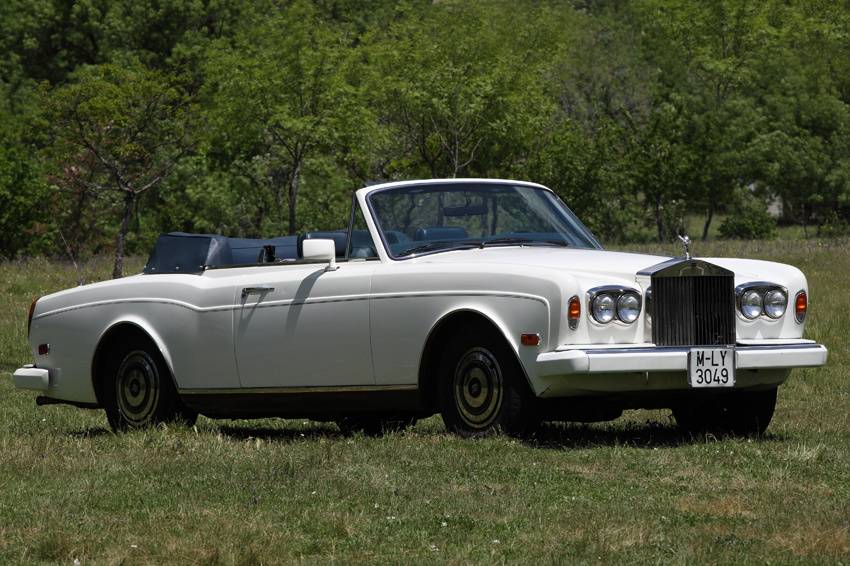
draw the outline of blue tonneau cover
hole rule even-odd
[[[274,246],[276,259],[297,259],[297,236],[290,236],[267,239],[230,238],[213,234],[194,234],[177,232],[160,235],[144,269],[144,273],[154,274],[169,273],[202,273],[206,268],[236,265],[249,265],[258,263],[261,252],[265,246]]]

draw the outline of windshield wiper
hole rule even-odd
[[[482,248],[490,246],[507,245],[536,245],[551,246],[567,247],[571,246],[565,240],[545,240],[516,237],[502,237],[486,240],[482,240],[479,245]]]
[[[476,247],[480,244],[476,242],[468,242],[444,241],[433,241],[407,249],[397,255],[397,257],[402,257],[428,251],[442,249],[445,251],[456,249],[466,249]]]
[[[447,251],[460,249],[483,248],[491,246],[508,245],[545,246],[571,247],[565,240],[545,240],[517,237],[502,237],[486,240],[481,240],[472,242],[442,241],[434,241],[425,243],[405,250],[396,255],[399,257],[403,257],[424,252],[438,250]]]

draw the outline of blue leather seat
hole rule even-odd
[[[392,230],[387,230],[384,232],[384,236],[386,239],[388,244],[395,244],[409,242],[410,238],[404,233],[400,231]]]
[[[232,264],[239,265],[252,264],[257,263],[259,255],[264,246],[274,246],[275,250],[275,257],[277,260],[286,259],[297,259],[297,239],[294,235],[276,238],[266,239],[227,238],[232,254]]]
[[[414,240],[419,241],[454,240],[462,240],[468,238],[468,234],[465,228],[461,227],[428,227],[417,229],[414,235]]]

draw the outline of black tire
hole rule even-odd
[[[464,437],[478,437],[500,432],[510,434],[525,434],[533,428],[533,399],[518,361],[500,334],[490,327],[482,325],[463,328],[448,343],[440,363],[437,388],[440,411],[447,430]]]
[[[774,388],[765,391],[738,391],[712,399],[687,402],[673,408],[673,414],[679,427],[686,432],[694,434],[702,434],[709,433],[717,435],[748,436],[762,436],[770,423],[774,412],[778,390]]]
[[[361,433],[367,436],[376,437],[389,433],[397,432],[401,432],[414,425],[418,419],[414,417],[384,418],[378,417],[356,416],[339,418],[336,423],[342,433],[346,435],[350,435]]]
[[[197,418],[197,413],[189,410],[183,405],[176,391],[170,372],[161,355],[153,345],[148,343],[135,343],[127,346],[115,354],[112,362],[103,376],[102,390],[103,404],[111,428],[116,432],[150,427],[162,423],[183,422],[191,426]]]

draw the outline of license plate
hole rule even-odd
[[[723,348],[691,348],[689,355],[688,381],[691,387],[733,387],[735,383],[735,367],[734,348],[727,347]]]

